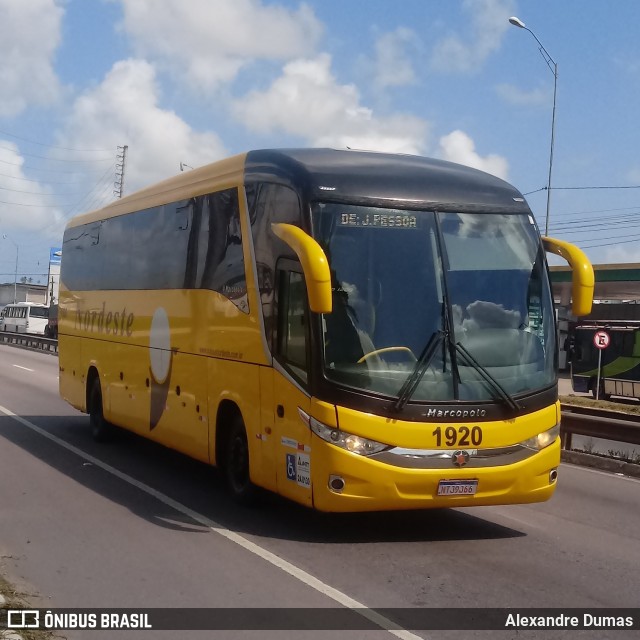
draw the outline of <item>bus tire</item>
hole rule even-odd
[[[250,470],[249,451],[246,431],[242,419],[238,416],[234,416],[226,440],[224,471],[228,488],[234,500],[240,504],[249,505],[254,502],[256,495],[256,488],[250,480]]]
[[[113,427],[104,417],[101,387],[99,378],[95,377],[91,388],[90,395],[89,411],[91,431],[93,438],[96,442],[105,442],[111,439],[113,435]]]

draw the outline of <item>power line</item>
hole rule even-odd
[[[30,191],[13,189],[0,186],[0,191],[7,191],[15,193],[22,193],[31,195],[44,196],[68,196],[73,194],[68,192],[64,193],[50,193],[34,191]]]
[[[4,136],[8,136],[28,143],[44,147],[55,149],[65,150],[70,151],[93,152],[107,152],[111,150],[106,148],[98,149],[81,149],[50,145],[45,143],[30,140],[7,132],[0,130],[0,134]]]
[[[621,189],[640,189],[640,185],[605,185],[601,186],[599,185],[597,186],[584,186],[562,187],[553,186],[550,190],[598,190]],[[540,188],[523,194],[524,196],[543,191],[549,190],[548,185]]]
[[[39,207],[45,209],[53,209],[51,208],[57,209],[63,207],[68,206],[72,203],[61,203],[54,205],[47,205],[40,203],[31,204],[23,203],[8,202],[6,201],[0,200],[0,204],[11,205],[9,206],[32,207]]]
[[[80,170],[78,169],[73,171],[56,169],[45,169],[45,168],[23,165],[20,163],[15,163],[3,160],[0,159],[0,163],[19,167],[24,170],[38,171],[54,173],[66,173],[77,174]],[[104,160],[98,161],[77,161],[86,164],[94,164],[97,162],[104,162]],[[96,173],[100,170],[95,170],[90,173]],[[112,163],[114,159],[110,159]]]
[[[86,211],[93,211],[99,208],[112,200],[114,196],[112,184],[106,184],[100,193],[96,193],[94,197],[91,201],[86,208]]]
[[[80,199],[57,219],[52,221],[40,230],[41,233],[46,233],[53,230],[57,227],[63,226],[68,220],[81,211],[90,211],[98,207],[93,204],[99,202],[107,203],[107,194],[112,190],[112,179],[110,175],[112,168],[111,166],[84,196]],[[27,247],[39,244],[34,242],[34,243],[24,245]]]
[[[626,239],[638,237],[640,238],[640,236],[631,236],[623,234],[624,235],[619,235],[609,236],[598,238],[598,240],[611,240],[623,238],[628,238]],[[586,241],[589,242],[589,240]]]
[[[84,210],[88,211],[92,209],[90,205],[95,202],[98,190],[102,188],[99,198],[104,199],[104,195],[106,192],[107,188],[112,189],[111,177],[108,177],[113,167],[109,167],[89,191],[65,214],[65,219],[69,219],[77,212]]]
[[[51,156],[43,156],[35,154],[31,154],[20,150],[18,155],[22,157],[29,157],[51,161],[68,162],[99,162],[105,160],[111,160],[111,157],[107,158],[103,158],[87,159],[78,160],[63,158],[58,158]],[[3,149],[15,152],[13,148],[0,145],[0,149]]]
[[[92,187],[74,204],[58,219],[51,222],[40,230],[42,234],[50,231],[57,227],[65,224],[69,219],[82,210],[89,211],[93,208],[85,203],[93,203],[96,198],[96,192],[100,192],[100,196],[104,198],[106,193],[112,188],[111,178],[110,174],[113,167],[109,167]],[[25,246],[34,246],[34,244]]]
[[[615,242],[607,243],[599,243],[588,245],[581,245],[581,249],[602,247],[629,243],[640,242],[640,236],[633,236],[634,239],[620,240]],[[621,236],[624,237],[626,236]]]
[[[612,212],[633,210],[634,209],[639,210],[640,206],[637,205],[632,207],[624,207],[608,209],[577,211],[565,212],[558,215],[581,215],[595,213],[605,213]]]
[[[552,190],[601,190],[624,189],[640,189],[640,185],[634,185],[612,186],[606,185],[604,186],[588,186],[566,187],[552,187]]]
[[[577,226],[581,228],[592,228],[605,227],[613,223],[619,224],[620,223],[633,222],[639,225],[640,221],[640,211],[637,215],[632,215],[626,214],[603,217],[596,221],[582,218],[569,220],[565,220],[561,222],[557,222],[550,226],[555,230],[564,230],[571,229]]]
[[[554,229],[554,231],[563,231],[570,235],[575,235],[582,234],[593,233],[598,230],[604,230],[609,228],[609,225],[602,224],[592,225],[582,225],[590,228],[582,230],[582,228],[578,230],[568,229]],[[638,227],[638,221],[633,222],[629,221],[623,221],[623,223],[614,225],[616,229],[623,228]]]
[[[97,171],[93,172],[88,172],[84,171],[81,176],[78,172],[71,172],[80,176],[80,180],[66,181],[56,181],[46,180],[47,184],[70,184],[68,185],[77,184],[84,180],[84,176],[88,173],[97,173]],[[0,173],[0,176],[8,178],[12,180],[17,180],[31,182],[41,184],[42,181],[38,180],[20,177],[9,174]]]
[[[546,190],[547,190],[546,186],[529,192],[523,193],[524,196],[530,195],[536,193]]]
[[[72,203],[61,204],[55,207],[42,205],[20,205],[23,206],[39,206],[44,209],[59,209],[63,207],[69,207],[65,213],[50,222],[47,225],[40,229],[40,233],[45,233],[63,225],[74,215],[82,209],[86,211],[92,209],[94,204],[99,202],[103,204],[111,200],[107,198],[108,192],[112,190],[112,178],[114,165],[110,165],[102,174],[93,186],[86,192],[84,196]],[[38,243],[27,243],[21,246],[27,247],[36,245]]]

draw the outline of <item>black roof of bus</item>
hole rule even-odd
[[[465,166],[441,160],[417,156],[346,150],[322,149],[272,149],[247,152],[245,164],[245,179],[247,183],[278,178],[284,183],[291,183],[304,190],[308,200],[377,202],[407,208],[421,208],[426,206],[449,211],[530,212],[522,194],[510,184],[490,174]]]
[[[67,229],[211,192],[242,180],[247,184],[262,182],[278,182],[292,186],[306,202],[318,201],[360,204],[393,208],[486,213],[532,213],[521,193],[510,184],[492,175],[466,166],[418,156],[336,149],[267,149],[250,151],[185,172],[144,188],[104,207],[75,217],[67,223]]]

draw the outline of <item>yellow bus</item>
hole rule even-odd
[[[387,510],[535,502],[548,499],[555,489],[560,455],[556,328],[545,250],[561,255],[573,266],[573,314],[590,312],[594,283],[592,265],[580,250],[565,242],[542,237],[521,193],[504,181],[468,167],[415,156],[323,149],[255,150],[176,176],[70,221],[64,233],[60,284],[59,351],[61,396],[89,416],[94,438],[104,439],[115,424],[221,469],[236,500],[248,501],[260,487],[322,511]]]

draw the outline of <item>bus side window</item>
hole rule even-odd
[[[277,340],[277,354],[282,364],[301,382],[306,385],[308,379],[307,366],[307,300],[304,277],[301,273],[290,271],[278,271],[278,317]]]
[[[273,234],[271,224],[282,222],[301,226],[301,207],[297,193],[288,187],[275,184],[261,183],[247,185],[246,192],[252,235],[257,266],[258,284],[262,309],[265,335],[269,349],[273,351],[276,316],[274,297],[274,285],[278,282],[276,276],[276,261],[281,258],[295,259],[295,255],[287,245]]]

